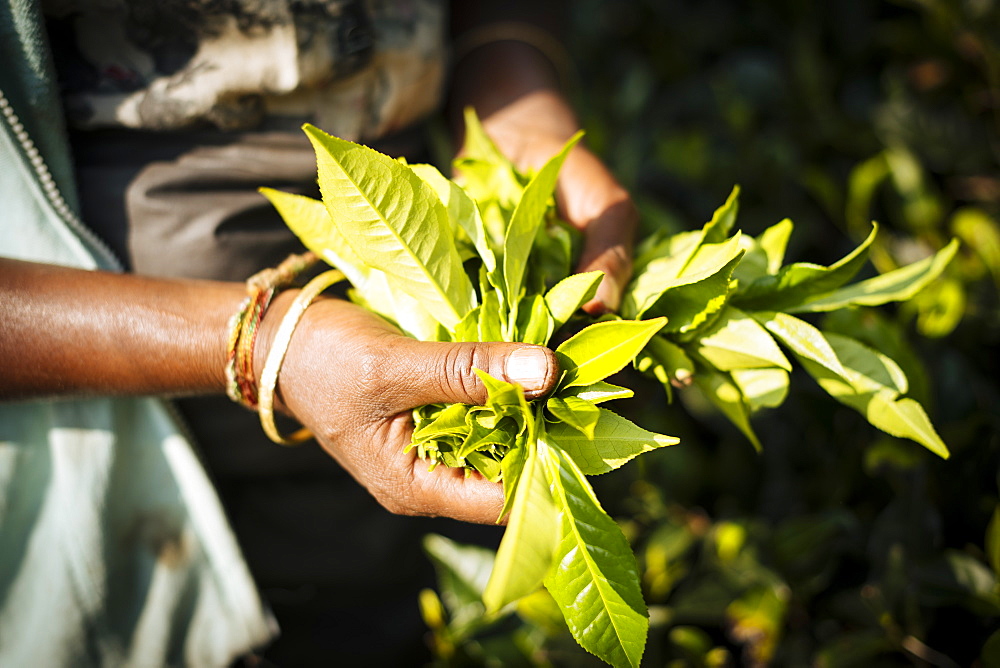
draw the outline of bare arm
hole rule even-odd
[[[403,453],[413,429],[409,411],[420,405],[444,402],[483,403],[487,394],[474,368],[522,385],[530,397],[551,390],[558,372],[553,353],[543,347],[512,343],[424,343],[402,335],[390,324],[358,306],[336,299],[322,298],[309,307],[292,338],[277,386],[282,405],[314,434],[322,447],[389,509],[400,514],[442,515],[486,524],[495,521],[503,502],[501,487],[478,476],[465,477],[463,470],[439,468],[432,472],[412,453]],[[50,395],[223,393],[229,319],[246,293],[242,284],[146,278],[0,259],[0,399],[8,400]],[[288,290],[278,295],[264,316],[254,353],[254,372],[258,379],[276,330],[298,291]]]
[[[0,392],[2,400],[59,394],[146,394],[169,395],[223,391],[227,320],[236,311],[245,292],[242,285],[202,281],[165,280],[97,271],[88,271],[0,258],[0,367],[5,370]]]

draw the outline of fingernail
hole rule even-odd
[[[544,348],[526,347],[517,350],[510,354],[505,361],[504,374],[509,382],[520,384],[526,391],[542,389],[547,376],[549,360]]]

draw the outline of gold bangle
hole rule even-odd
[[[274,394],[280,369],[286,354],[294,331],[307,308],[319,294],[332,285],[344,279],[344,274],[337,270],[329,270],[317,276],[307,283],[298,294],[281,322],[265,361],[258,389],[258,408],[261,424],[264,431],[271,440],[279,444],[289,446],[299,444],[312,437],[308,429],[302,428],[286,438],[280,434],[274,421],[273,406]]]
[[[563,44],[548,31],[530,23],[511,21],[499,21],[472,28],[455,39],[452,51],[453,62],[457,64],[474,51],[484,46],[501,41],[515,41],[531,46],[542,54],[554,68],[561,88],[565,91],[570,90],[575,79],[572,59]]]

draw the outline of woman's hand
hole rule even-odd
[[[585,311],[595,315],[619,308],[622,293],[632,274],[632,249],[638,222],[638,215],[630,196],[605,166],[582,142],[571,150],[561,170],[556,191],[556,200],[559,212],[563,219],[584,233],[584,244],[576,272],[600,270],[606,274],[594,299],[584,306]],[[568,119],[565,104],[561,97],[549,91],[536,91],[525,95],[489,116],[483,121],[485,129],[504,154],[521,168],[538,168],[559,152],[576,129],[576,124]]]
[[[412,432],[411,409],[431,403],[485,403],[487,392],[473,369],[478,368],[497,378],[520,384],[529,398],[545,394],[555,383],[558,367],[553,353],[544,347],[515,343],[445,343],[421,342],[405,336],[381,318],[353,304],[333,299],[322,299],[309,307],[294,334],[279,375],[278,392],[286,410],[312,431],[324,449],[389,511],[407,515],[446,516],[471,522],[488,523],[496,522],[503,504],[502,486],[474,474],[467,478],[463,470],[440,466],[429,472],[428,462],[405,450]],[[254,363],[259,374],[272,336],[295,292],[280,294],[264,319]]]
[[[486,43],[461,56],[455,72],[451,101],[453,125],[458,146],[462,145],[462,109],[467,106],[475,107],[485,129],[499,149],[521,169],[538,168],[559,152],[568,139],[580,128],[579,122],[561,91],[557,73],[544,53],[530,44],[513,39]],[[584,309],[593,314],[616,310],[632,272],[632,251],[639,218],[630,196],[598,158],[581,142],[570,152],[561,170],[556,193],[557,205],[562,218],[584,233],[585,241],[577,272],[600,270],[606,273],[594,299]],[[463,24],[468,31],[476,31],[475,21],[469,20]]]

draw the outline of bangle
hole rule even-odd
[[[256,381],[253,372],[253,352],[261,320],[276,292],[291,285],[299,274],[317,261],[317,257],[312,251],[299,255],[291,255],[277,267],[265,269],[250,277],[246,283],[248,295],[242,302],[238,311],[229,319],[229,333],[227,349],[227,361],[225,369],[227,396],[234,401],[255,410],[258,402]]]
[[[548,31],[530,23],[514,21],[499,21],[475,27],[461,34],[455,39],[452,51],[453,62],[457,64],[474,51],[484,46],[501,41],[516,41],[530,46],[538,51],[549,61],[556,73],[560,86],[564,91],[569,90],[574,79],[574,69],[571,57],[562,43]]]
[[[261,376],[258,400],[258,409],[262,428],[271,440],[282,445],[296,445],[311,438],[310,432],[304,427],[288,437],[281,436],[274,422],[273,401],[279,372],[287,351],[293,333],[301,318],[308,307],[319,294],[332,285],[344,279],[344,274],[337,270],[329,270],[313,278],[296,297],[279,326],[267,356]]]

